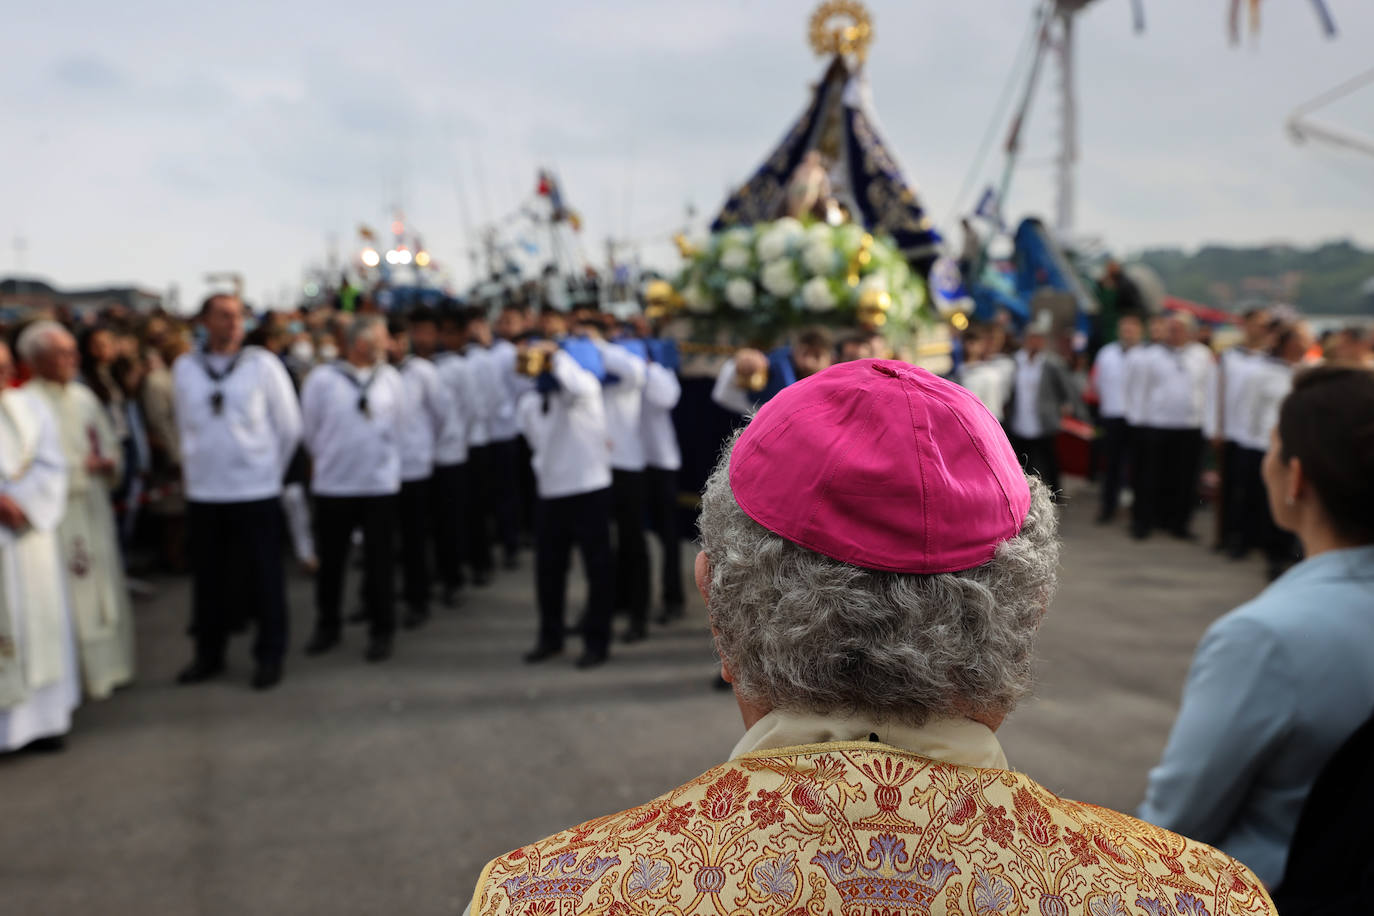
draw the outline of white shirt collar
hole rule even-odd
[[[1006,757],[993,731],[983,724],[962,718],[933,718],[921,726],[878,722],[863,716],[842,717],[774,710],[755,723],[738,742],[731,754],[732,759],[751,752],[841,741],[870,741],[875,734],[879,743],[931,759],[958,765],[995,769],[1007,769]]]

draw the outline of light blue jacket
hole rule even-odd
[[[1324,764],[1374,711],[1374,545],[1319,554],[1296,565],[1253,600],[1217,620],[1204,635],[1191,666],[1181,708],[1159,766],[1151,771],[1145,800],[1138,813],[1142,819],[1219,848],[1247,864],[1272,890],[1282,878],[1290,841],[1306,797]]]

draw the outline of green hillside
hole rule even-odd
[[[1289,302],[1311,314],[1374,314],[1374,253],[1345,240],[1307,248],[1287,246],[1240,247],[1206,246],[1191,254],[1177,248],[1148,249],[1135,258],[1156,270],[1170,294],[1221,308],[1236,309],[1252,299]]]

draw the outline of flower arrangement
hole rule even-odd
[[[730,327],[753,339],[776,338],[791,328],[812,323],[878,329],[897,334],[913,333],[917,325],[933,320],[924,283],[893,245],[854,224],[831,225],[785,217],[774,222],[726,229],[696,243],[681,244],[688,262],[675,283],[686,313],[697,322]]]

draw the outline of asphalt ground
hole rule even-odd
[[[575,823],[646,801],[724,760],[743,729],[731,695],[712,690],[713,656],[701,601],[690,602],[686,620],[654,629],[648,642],[615,648],[610,664],[588,672],[573,669],[574,652],[534,667],[520,663],[534,636],[532,561],[525,554],[521,571],[501,573],[491,588],[470,592],[460,610],[440,610],[425,629],[400,634],[393,659],[377,666],[363,663],[364,632],[351,627],[340,651],[309,660],[300,651],[311,625],[311,581],[292,577],[293,646],[284,683],[267,694],[249,690],[248,640],[235,641],[227,678],[197,687],[174,686],[175,673],[189,660],[187,580],[158,579],[156,596],[136,603],[140,656],[139,682],[106,701],[81,707],[65,753],[0,756],[0,913],[41,914],[436,914],[462,913],[481,865],[500,853]],[[1094,527],[1091,493],[1083,492],[1064,509],[1062,584],[1041,632],[1038,694],[1015,712],[999,733],[1012,765],[1066,796],[1132,811],[1166,739],[1193,649],[1210,621],[1263,588],[1262,564],[1226,562],[1200,545],[1158,536],[1138,544],[1122,526]]]

